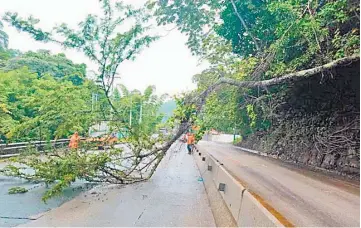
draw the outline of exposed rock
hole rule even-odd
[[[272,120],[272,124],[269,130],[265,132],[258,132],[245,138],[239,145],[247,148],[265,152],[278,157],[279,159],[290,162],[295,162],[310,166],[318,167],[359,178],[360,170],[360,95],[360,79],[359,62],[350,65],[342,67],[329,74],[302,80],[288,86],[286,93],[281,97],[275,98],[279,106]]]

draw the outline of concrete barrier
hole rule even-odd
[[[237,182],[221,165],[218,170],[218,174],[216,180],[216,186],[218,186],[218,190],[223,183],[224,187],[224,191],[220,191],[220,193],[230,211],[235,219],[238,218],[241,206],[242,199],[242,195],[245,189],[241,184],[237,183]]]
[[[196,160],[198,168],[202,176],[207,173],[208,165],[208,160],[206,157],[206,161],[202,161],[202,157],[197,155],[199,154],[198,153],[194,155],[194,157],[197,161]],[[212,175],[207,175],[210,176]]]
[[[254,196],[225,169],[215,158],[208,154],[201,154],[206,157],[206,161],[202,161],[202,158],[198,154],[194,156],[197,161],[197,164],[200,170],[206,186],[209,186],[211,181],[212,183],[217,190],[219,194],[222,198],[231,215],[234,219],[239,227],[281,227],[293,225],[289,223],[280,222],[272,212],[270,211]],[[213,167],[209,170],[208,166]]]
[[[216,224],[217,227],[237,227],[237,221],[231,213],[223,198],[219,192],[217,187],[215,184],[216,176],[217,178],[219,164],[214,160],[211,159],[210,156],[206,155],[206,161],[202,161],[202,157],[195,153],[194,157],[197,165],[201,174],[203,183],[207,193],[209,201]],[[212,170],[208,170],[208,165],[212,166]]]
[[[211,172],[210,170],[211,176],[213,181],[216,182],[219,170],[219,168],[220,164],[214,160],[211,156],[207,155],[206,158],[207,165],[207,169],[208,171],[208,166],[211,166]]]
[[[281,222],[277,220],[277,218],[268,211],[250,192],[246,191],[243,194],[241,207],[239,215],[237,220],[237,224],[241,227],[284,227],[284,226]]]

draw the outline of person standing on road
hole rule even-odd
[[[195,141],[195,137],[193,133],[189,132],[188,132],[186,136],[187,140],[187,146],[188,154],[191,154],[192,150],[194,146]]]
[[[78,148],[78,144],[80,140],[80,138],[78,134],[78,132],[75,132],[70,139],[69,146],[70,149],[76,149]]]

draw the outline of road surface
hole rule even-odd
[[[200,141],[199,145],[200,151],[205,151],[212,155],[222,163],[224,167],[240,180],[250,191],[256,193],[285,217],[296,226],[342,227],[347,226],[360,227],[360,207],[359,182],[348,182],[329,177],[323,174],[292,167],[276,160],[244,152],[230,144]]]
[[[42,196],[47,189],[44,184],[39,183],[39,184],[32,183],[18,178],[2,176],[0,174],[0,227],[9,227],[19,225],[28,222],[35,218],[40,214],[59,206],[65,202],[70,200],[80,194],[85,189],[92,186],[84,183],[85,182],[78,181],[64,191],[64,195],[50,199],[46,204],[41,201]],[[26,194],[8,194],[8,189],[17,186],[23,187],[29,190]],[[0,169],[5,167],[8,164],[4,161],[0,161]]]

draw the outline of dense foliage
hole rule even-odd
[[[84,134],[94,119],[91,114],[91,93],[97,89],[92,81],[86,81],[80,85],[74,85],[71,81],[65,80],[58,80],[51,75],[47,75],[40,78],[26,68],[24,67],[18,69],[4,72],[0,72],[0,97],[2,118],[0,120],[0,134],[3,140],[8,141],[48,140],[51,139],[68,137],[73,131],[78,131]]]
[[[359,61],[360,37],[359,1],[349,0],[299,0],[266,1],[252,0],[205,0],[199,1],[181,0],[179,1],[149,1],[148,7],[153,9],[159,24],[175,23],[178,29],[189,36],[187,44],[193,53],[210,62],[210,68],[199,74],[194,76],[194,82],[198,83],[198,97],[207,96],[199,116],[199,122],[207,129],[215,128],[228,133],[239,133],[243,140],[242,145],[264,151],[282,159],[325,168],[351,174],[359,172],[359,125],[359,104],[357,89],[353,88],[346,94],[345,89],[350,87],[350,81],[357,80],[360,72],[350,70],[352,77],[337,68],[350,66],[356,69],[359,64],[351,62]],[[340,60],[349,58],[353,60],[311,74],[317,79],[308,79],[309,85],[302,94],[295,85],[280,80],[287,76],[296,78],[304,74],[306,68],[311,72],[321,66],[330,66]],[[333,90],[335,94],[324,96],[316,92]],[[344,96],[353,101],[353,106],[342,100]],[[297,79],[301,88],[307,82]],[[260,82],[271,82],[272,86],[264,86]],[[320,106],[308,107],[316,100]],[[315,93],[313,99],[309,97],[311,92]],[[308,124],[297,124],[302,120]],[[333,96],[340,97],[331,101]],[[310,90],[318,85],[318,89]]]
[[[202,91],[223,76],[241,81],[246,80],[262,80],[277,77],[287,73],[324,64],[338,58],[348,56],[359,53],[359,2],[350,0],[328,0],[324,1],[306,0],[296,1],[292,0],[270,1],[248,0],[244,1],[234,0],[227,1],[219,0],[210,0],[198,1],[183,0],[179,1],[150,1],[147,6],[153,9],[159,24],[175,23],[179,30],[189,35],[188,45],[193,52],[211,63],[211,67],[202,73],[195,76],[193,80],[197,83],[199,91]],[[253,89],[241,88],[232,88],[224,86],[208,99],[205,107],[204,122],[209,127],[214,127],[229,133],[234,126],[246,136],[257,130],[268,128],[270,123],[267,117],[272,111],[272,104],[268,103],[274,95],[260,88]],[[274,92],[281,94],[282,88],[278,88]]]
[[[15,58],[9,59],[4,65],[3,70],[6,71],[22,68],[21,67],[25,66],[32,72],[36,73],[39,79],[40,78],[47,74],[52,76],[57,79],[61,79],[68,80],[72,81],[74,85],[80,85],[85,78],[86,72],[86,64],[75,64],[70,60],[62,53],[55,55],[51,55],[48,50],[40,50],[36,52],[29,51],[23,54],[19,55]]]

